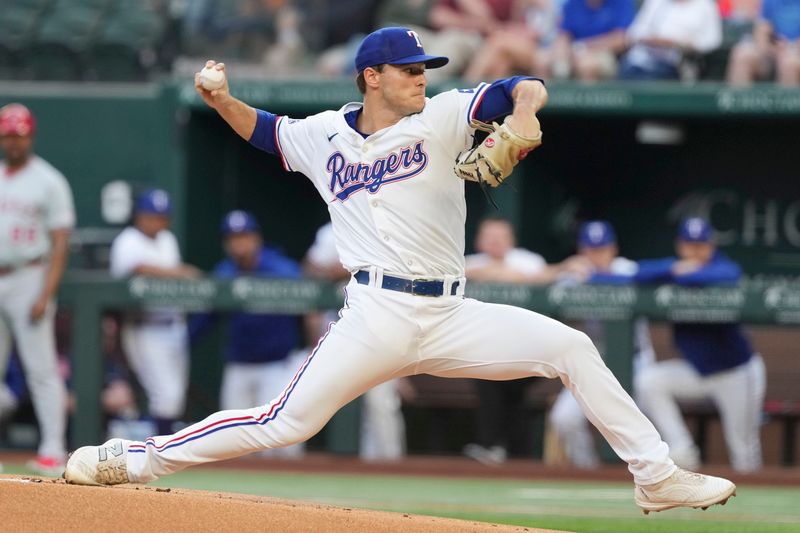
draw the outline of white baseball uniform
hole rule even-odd
[[[127,471],[131,481],[146,482],[195,464],[225,459],[305,440],[319,431],[337,410],[372,387],[393,378],[422,373],[439,376],[504,380],[538,375],[560,379],[572,390],[583,410],[625,461],[639,484],[655,483],[669,477],[676,469],[659,434],[618,383],[586,335],[552,319],[525,309],[464,298],[464,242],[466,210],[464,183],[454,175],[453,164],[459,152],[471,145],[474,131],[468,125],[489,86],[483,84],[475,89],[449,91],[428,99],[424,109],[364,138],[349,124],[345,114],[361,109],[362,103],[349,103],[338,111],[327,111],[300,121],[281,117],[269,125],[286,168],[306,174],[329,207],[340,260],[354,274],[345,291],[346,297],[340,320],[330,326],[281,395],[266,405],[251,409],[219,412],[175,434],[129,444]],[[260,130],[257,125],[251,142],[259,142]],[[403,286],[412,293],[390,289]]]
[[[522,413],[521,405],[528,382],[490,382],[482,380],[474,383],[479,403],[476,415],[476,441],[466,444],[462,450],[465,455],[485,464],[492,465],[502,464],[507,458],[509,449],[513,447],[514,430],[510,428],[517,423]],[[528,276],[533,276],[542,272],[548,265],[543,256],[532,251],[521,248],[513,248],[504,255],[503,264],[506,268]],[[494,261],[487,253],[475,253],[465,256],[465,269],[468,276],[476,270],[486,268]]]
[[[397,380],[389,380],[370,389],[362,396],[359,452],[359,456],[365,460],[395,460],[405,456],[406,440],[405,423],[401,409],[402,401],[399,393]],[[318,229],[315,239],[307,254],[309,261],[324,268],[340,265],[332,225],[328,223]],[[333,317],[326,317],[326,323],[337,320]]]
[[[40,456],[62,459],[66,456],[65,440],[66,422],[66,389],[58,370],[54,331],[55,302],[51,302],[44,317],[36,323],[30,322],[29,314],[32,306],[41,293],[45,279],[47,258],[51,247],[49,231],[72,228],[76,222],[72,195],[66,179],[61,173],[40,157],[33,155],[24,167],[9,174],[5,162],[0,162],[0,290],[0,382],[5,373],[11,348],[12,335],[16,343],[40,428],[41,439],[38,451]]]
[[[678,401],[683,400],[693,401],[711,399],[719,411],[724,435],[732,467],[739,472],[755,472],[763,466],[760,435],[762,409],[766,387],[766,367],[760,354],[753,354],[748,362],[731,369],[703,376],[684,358],[672,358],[649,367],[637,377],[635,383],[640,405],[659,427],[672,451],[672,455],[678,463],[691,467],[699,466],[700,454],[682,416]]]
[[[543,270],[548,264],[542,256],[534,252],[521,248],[514,248],[506,254],[503,261],[505,266],[518,272],[529,275],[533,275]],[[481,253],[475,253],[465,257],[466,270],[482,268],[490,264],[492,260],[487,254]]]
[[[140,312],[130,313],[125,319],[121,332],[122,344],[131,367],[147,395],[150,415],[162,419],[176,419],[183,415],[189,374],[189,362],[187,329],[184,315],[173,309],[150,309]],[[120,278],[132,275],[137,266],[146,265],[167,268],[179,267],[182,262],[177,240],[169,230],[162,230],[152,239],[134,227],[127,227],[113,241],[110,254],[110,272],[113,277]]]
[[[582,410],[569,389],[563,388],[559,394],[550,412],[549,420],[561,440],[565,452],[572,464],[581,468],[593,468],[599,464],[599,459],[592,434]],[[652,345],[648,320],[639,317],[634,323],[634,347],[633,372],[635,377],[639,370],[655,361],[655,352]],[[605,354],[603,325],[597,321],[589,321],[584,324],[584,328],[601,353]],[[637,268],[636,262],[618,256],[612,262],[609,269],[611,274],[626,275],[633,275]]]

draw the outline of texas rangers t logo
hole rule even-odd
[[[428,161],[428,155],[423,148],[423,141],[418,141],[412,146],[403,147],[398,151],[389,153],[386,157],[375,159],[372,164],[347,162],[342,153],[337,151],[329,157],[326,168],[330,175],[329,189],[340,201],[345,201],[353,194],[363,189],[373,194],[377,192],[383,185],[414,177],[420,173],[426,168]]]

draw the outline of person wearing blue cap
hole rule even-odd
[[[678,401],[711,399],[719,412],[732,467],[741,472],[754,472],[762,466],[760,435],[760,421],[766,385],[766,373],[762,357],[755,353],[739,323],[681,323],[673,324],[674,342],[683,357],[662,361],[644,369],[635,379],[637,398],[642,408],[651,418],[670,446],[671,455],[677,464],[690,468],[700,465],[700,453],[681,415]],[[635,279],[640,283],[671,283],[687,287],[732,286],[741,278],[741,268],[716,247],[714,230],[708,220],[698,217],[685,219],[679,226],[675,245],[678,257],[640,261]]]
[[[282,388],[301,364],[305,354],[298,360],[295,350],[300,344],[300,317],[296,315],[283,315],[238,311],[227,315],[227,333],[224,349],[225,364],[220,393],[220,407],[225,410],[242,409],[267,402],[279,394]],[[243,276],[257,277],[296,278],[301,276],[300,265],[276,249],[264,244],[260,224],[252,212],[235,209],[224,216],[221,223],[224,250],[227,256],[214,267],[213,275],[220,279],[231,279]],[[216,316],[211,314],[195,315],[190,324],[190,337],[194,341],[213,324]],[[286,458],[298,458],[304,453],[304,445],[300,444],[268,450],[269,454]]]
[[[582,408],[628,466],[635,483],[634,501],[646,512],[682,507],[706,507],[729,500],[736,486],[727,479],[685,472],[669,458],[667,444],[610,372],[587,335],[528,309],[487,303],[464,297],[466,180],[497,186],[526,154],[541,143],[542,131],[537,115],[549,98],[542,79],[515,77],[426,97],[426,69],[442,67],[449,58],[427,54],[419,35],[409,28],[390,27],[377,30],[363,38],[356,55],[356,84],[364,99],[301,119],[291,119],[253,108],[230,94],[226,78],[220,88],[205,90],[199,71],[195,78],[196,91],[241,137],[260,149],[279,156],[286,170],[305,174],[312,182],[330,213],[339,259],[350,275],[340,320],[330,326],[281,394],[268,403],[248,409],[221,411],[173,435],[159,435],[142,442],[113,439],[99,446],[86,446],[72,454],[64,475],[68,482],[82,484],[145,483],[190,466],[301,442],[318,432],[340,407],[377,385],[395,378],[417,374],[431,374],[444,377],[507,380],[539,376],[558,378],[573,391]],[[492,121],[503,122],[483,142],[476,138],[476,131]],[[208,60],[205,67],[224,71],[224,65]]]
[[[153,418],[158,431],[172,431],[175,422],[183,415],[189,375],[189,360],[186,321],[182,312],[169,308],[136,311],[125,315],[121,331],[122,345],[130,366],[148,398],[148,415]],[[183,263],[177,239],[170,229],[171,200],[167,192],[161,189],[146,189],[135,197],[132,225],[126,228],[113,240],[110,252],[110,272],[113,277],[147,276],[165,278],[186,279],[202,275],[196,267]]]
[[[577,239],[577,254],[563,262],[564,268],[559,277],[559,284],[591,283],[596,284],[630,284],[638,268],[636,262],[620,256],[616,233],[611,223],[605,220],[590,220],[580,226]],[[572,464],[580,468],[594,468],[599,465],[599,459],[588,421],[569,390],[565,387],[559,394],[549,416],[549,422],[556,433],[567,457]],[[633,371],[635,375],[644,367],[654,362],[655,358],[647,320],[639,317],[634,323],[634,344]],[[605,334],[603,324],[600,320],[586,320],[580,328],[588,334],[598,348],[601,354],[605,355]]]

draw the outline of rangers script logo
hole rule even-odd
[[[426,168],[428,161],[428,155],[423,148],[423,141],[419,140],[415,145],[402,148],[398,151],[392,152],[385,157],[374,160],[371,164],[363,163],[349,163],[341,153],[337,151],[329,157],[326,168],[330,175],[330,189],[337,199],[342,201],[346,200],[353,194],[363,189],[372,194],[376,193],[383,185],[414,177],[420,173]]]

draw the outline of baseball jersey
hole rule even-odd
[[[241,363],[262,363],[281,360],[287,357],[290,351],[298,345],[300,339],[299,316],[240,312],[234,312],[229,315],[228,328],[224,353],[226,361]],[[229,279],[241,276],[251,276],[285,278],[301,278],[301,269],[297,263],[274,249],[263,247],[259,254],[259,259],[255,269],[251,271],[244,271],[230,258],[223,259],[214,269],[214,276],[223,279]],[[210,314],[194,316],[190,324],[190,335],[193,339],[212,324],[213,318]]]
[[[112,242],[110,254],[110,272],[113,278],[122,278],[133,275],[136,268],[140,265],[146,265],[164,268],[173,268],[181,265],[182,261],[177,240],[172,232],[165,230],[161,231],[152,239],[134,227],[126,227]],[[183,315],[176,311],[168,309],[158,309],[148,313],[144,319],[154,321],[172,321],[180,319]]]
[[[514,248],[507,253],[504,258],[504,265],[518,272],[528,275],[532,275],[537,273],[544,269],[547,265],[545,259],[540,255],[534,252],[521,248]],[[487,254],[481,253],[467,255],[465,258],[465,264],[467,269],[484,267],[491,263],[492,259]]]
[[[752,355],[752,348],[739,323],[708,324],[704,323],[676,323],[673,327],[674,342],[684,356],[700,374],[704,376],[734,368],[748,362]],[[734,285],[741,276],[741,268],[721,252],[717,250],[711,260],[699,270],[685,275],[673,275],[671,270],[676,258],[669,258],[639,261],[639,270],[635,277],[637,282],[664,283],[675,283],[679,285],[697,287]]]
[[[332,224],[329,222],[317,230],[314,241],[306,254],[309,261],[320,266],[327,267],[340,264],[339,256],[336,250],[335,236],[333,232]]]
[[[286,169],[306,174],[328,206],[340,260],[346,269],[352,271],[375,266],[387,272],[408,276],[463,277],[466,206],[463,181],[454,176],[453,166],[457,155],[472,144],[474,131],[469,124],[473,118],[486,120],[510,113],[514,109],[510,91],[521,78],[512,78],[470,89],[456,89],[428,98],[422,111],[402,118],[396,124],[366,136],[355,129],[355,119],[363,103],[349,103],[337,111],[328,111],[300,120],[258,111],[258,121],[250,141],[254,146],[280,155]]]
[[[699,52],[706,53],[718,47],[722,40],[721,18],[716,3],[711,0],[687,0],[679,2],[672,0],[645,0],[628,31],[628,37],[634,41],[645,38],[658,38],[671,40],[694,49]],[[670,58],[679,52],[673,49],[661,49],[652,47]],[[673,54],[668,54],[668,50],[673,50]]]
[[[776,34],[781,37],[788,40],[793,40],[800,39],[800,3],[796,0],[763,0],[761,17],[772,25]]]
[[[606,0],[595,7],[582,0],[568,0],[564,6],[561,26],[562,30],[570,34],[571,38],[576,41],[593,37],[621,29],[626,29],[631,23],[634,17],[635,9],[633,0]]]
[[[75,225],[75,213],[72,194],[66,178],[56,169],[42,158],[34,155],[22,168],[10,173],[5,161],[0,161],[0,266],[21,266],[48,254],[51,246],[49,232],[54,229],[71,228]]]

